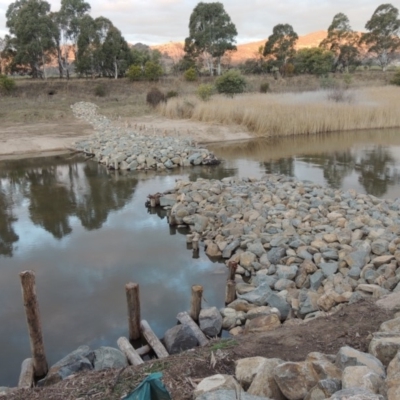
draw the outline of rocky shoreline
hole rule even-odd
[[[219,160],[209,150],[200,147],[189,139],[143,134],[139,131],[128,130],[117,126],[104,116],[98,113],[98,106],[92,103],[80,102],[71,106],[74,116],[92,125],[96,133],[86,139],[73,144],[73,149],[84,153],[108,168],[114,170],[167,170],[182,167],[219,164]]]

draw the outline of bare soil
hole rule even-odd
[[[151,360],[139,367],[130,367],[120,370],[82,373],[48,388],[37,388],[29,390],[18,390],[0,399],[27,400],[93,400],[98,399],[117,400],[134,389],[150,372],[163,372],[163,380],[174,400],[189,399],[195,386],[201,379],[218,373],[235,375],[235,361],[242,358],[257,356],[272,358],[279,358],[286,361],[302,361],[311,352],[316,351],[328,354],[335,354],[344,345],[366,352],[373,332],[378,331],[381,323],[393,317],[393,311],[378,306],[372,301],[364,300],[357,303],[346,306],[335,314],[306,322],[287,322],[276,330],[260,334],[246,335],[230,339],[214,340],[207,346],[182,353],[163,360]]]

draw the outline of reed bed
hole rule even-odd
[[[314,92],[273,94],[245,94],[231,98],[219,95],[206,102],[200,100],[194,96],[175,98],[160,106],[159,111],[163,116],[174,119],[179,118],[190,119],[205,122],[220,123],[225,125],[234,124],[244,126],[251,132],[260,137],[289,136],[304,134],[309,135],[314,134],[364,129],[375,129],[400,127],[400,90],[395,87],[374,87],[345,92],[341,101],[328,100],[333,97],[331,92],[322,90]]]

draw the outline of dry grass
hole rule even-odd
[[[329,101],[327,91],[278,94],[243,94],[232,99],[222,96],[216,96],[207,102],[202,102],[194,96],[183,98],[173,99],[159,108],[162,115],[169,118],[186,118],[204,122],[241,125],[258,136],[270,137],[275,136],[288,136],[302,134],[312,134],[363,129],[390,128],[400,126],[400,99],[398,87],[375,87],[352,91],[351,102],[337,102]]]

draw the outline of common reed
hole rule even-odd
[[[356,90],[349,93],[344,102],[329,100],[329,92],[321,90],[316,92],[290,93],[276,94],[246,94],[230,98],[222,96],[214,96],[209,102],[204,102],[193,96],[172,99],[165,104],[161,105],[159,109],[162,115],[169,118],[185,118],[199,121],[226,124],[237,124],[245,127],[257,136],[271,137],[276,136],[288,136],[302,134],[312,134],[363,129],[371,129],[400,127],[400,93],[398,87],[375,87]]]

